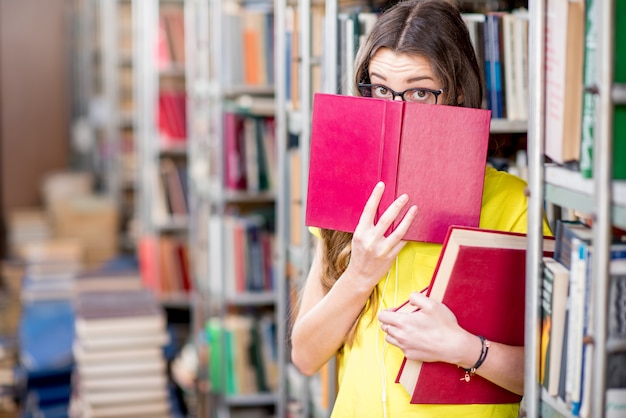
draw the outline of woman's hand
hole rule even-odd
[[[399,347],[408,359],[430,362],[439,361],[456,364],[462,363],[467,351],[471,352],[470,358],[474,358],[474,350],[477,358],[480,353],[480,340],[460,327],[454,314],[443,304],[433,300],[421,293],[415,292],[410,297],[409,303],[418,311],[412,312],[395,312],[391,310],[382,311],[379,316],[382,328],[387,334],[386,339],[389,343]]]
[[[378,282],[390,269],[393,261],[406,243],[402,240],[417,213],[417,206],[411,206],[404,217],[393,232],[385,237],[386,233],[391,225],[397,220],[408,199],[407,195],[401,195],[387,208],[376,224],[375,218],[385,186],[381,181],[375,187],[365,206],[353,235],[350,261],[345,273],[351,276],[365,278],[365,285],[372,289]]]
[[[439,361],[454,364],[466,369],[473,367],[481,353],[481,343],[479,338],[460,327],[455,316],[444,304],[430,299],[421,293],[416,292],[411,295],[409,303],[417,310],[413,312],[395,312],[391,310],[381,311],[378,317],[382,328],[387,334],[386,341],[400,348],[408,359],[429,362]],[[476,371],[482,377],[514,393],[522,395],[524,388],[524,347],[511,346],[491,341],[487,358]]]

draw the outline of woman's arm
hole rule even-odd
[[[292,331],[292,361],[303,374],[313,374],[337,352],[380,278],[386,274],[395,258],[406,243],[402,240],[417,211],[415,207],[410,208],[394,232],[385,237],[385,233],[409,200],[405,195],[399,197],[383,214],[375,226],[374,219],[384,188],[380,182],[374,189],[366,205],[353,235],[350,261],[345,271],[328,293],[324,294],[321,283],[322,271],[322,245],[317,243],[315,257],[305,284],[299,309]]]
[[[455,316],[444,304],[430,299],[426,296],[416,292],[411,295],[410,301],[419,311],[410,313],[404,312],[383,311],[379,315],[383,330],[387,333],[386,341],[400,348],[408,359],[431,362],[438,361],[454,364],[467,369],[474,366],[481,353],[481,342],[478,336],[472,334],[460,327]],[[487,357],[475,373],[516,394],[522,394],[524,385],[524,348],[491,342]],[[463,370],[459,369],[459,378],[463,377]]]

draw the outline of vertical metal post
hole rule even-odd
[[[594,349],[593,347],[592,405],[591,417],[602,417],[605,413],[606,391],[606,360],[607,320],[611,231],[611,199],[612,167],[613,111],[612,93],[614,76],[614,60],[615,0],[597,1],[599,30],[598,37],[599,69],[598,86],[599,94],[597,110],[597,127],[594,142],[594,186],[595,192],[594,201],[596,205],[594,224],[594,252],[592,260],[592,268],[594,284],[593,317]]]
[[[525,334],[525,370],[524,403],[528,418],[538,418],[541,398],[537,369],[539,358],[539,336],[537,329],[539,321],[542,250],[542,242],[544,174],[543,170],[545,103],[545,0],[529,1],[530,24],[529,37],[529,88],[530,94],[529,101],[530,107],[528,129],[528,153],[529,173],[528,190],[530,191],[528,203],[528,247],[526,265],[526,311]]]
[[[287,403],[286,354],[288,313],[286,307],[288,298],[286,270],[287,260],[287,224],[289,203],[287,190],[288,184],[286,177],[287,149],[286,80],[286,65],[292,64],[286,62],[286,12],[287,4],[286,0],[274,0],[274,37],[275,41],[274,74],[276,136],[277,142],[277,171],[276,200],[275,204],[276,216],[277,236],[275,252],[272,258],[276,265],[276,283],[277,301],[275,314],[277,331],[278,384],[278,395],[276,407],[276,417],[282,418],[286,416]]]

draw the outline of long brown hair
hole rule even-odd
[[[381,15],[365,42],[361,45],[356,57],[354,84],[370,82],[368,71],[370,60],[380,48],[387,48],[397,54],[425,57],[429,61],[436,77],[443,83],[442,87],[446,93],[446,105],[481,108],[483,93],[483,80],[467,28],[457,7],[450,0],[406,0],[395,5]],[[320,230],[324,257],[322,261],[323,267],[322,286],[327,293],[345,270],[350,260],[352,233]],[[346,338],[345,344],[353,344],[357,325],[367,310],[377,311],[379,295],[375,286],[366,304]]]

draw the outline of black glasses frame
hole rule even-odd
[[[386,89],[393,95],[391,100],[395,100],[396,97],[400,97],[404,102],[405,100],[404,95],[409,92],[417,91],[428,92],[435,96],[435,104],[437,104],[439,95],[443,93],[443,89],[436,90],[425,88],[410,88],[405,90],[401,92],[397,92],[387,86],[380,84],[372,84],[360,83],[357,85],[359,89],[364,88],[368,88],[381,87]],[[370,96],[364,96],[367,97],[372,97]],[[410,101],[412,103],[416,102]]]

